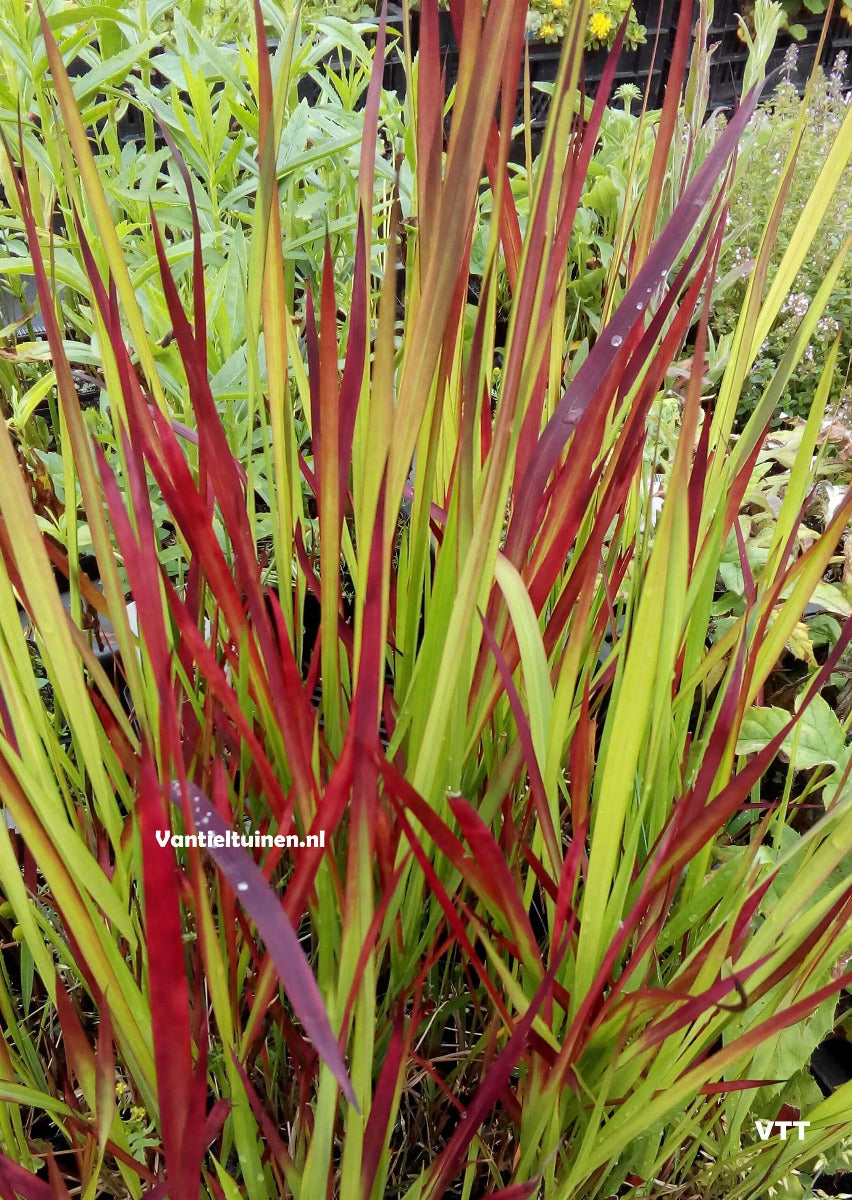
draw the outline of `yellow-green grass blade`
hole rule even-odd
[[[814,475],[814,455],[817,449],[822,423],[834,378],[840,346],[839,334],[829,349],[802,435],[801,443],[790,471],[767,558],[766,572],[770,578],[783,566],[782,559],[783,548],[797,523]]]
[[[90,205],[104,255],[118,292],[139,357],[157,404],[165,411],[166,403],[144,322],[126,260],[110,211],[109,206],[68,75],[44,10],[39,6],[42,32],[54,86],[61,109],[65,129],[74,153],[74,160]],[[152,47],[157,39],[151,39]]]
[[[14,553],[21,575],[27,580],[30,615],[42,641],[45,664],[91,780],[99,812],[116,853],[116,884],[119,893],[126,897],[129,887],[120,847],[122,824],[113,789],[104,768],[99,731],[85,686],[79,661],[68,627],[68,617],[61,602],[5,423],[0,434],[0,511],[8,527],[15,530]]]
[[[609,904],[609,894],[616,877],[620,843],[648,736],[658,721],[665,721],[670,703],[672,673],[678,650],[686,589],[688,536],[685,511],[679,497],[670,491],[666,499],[641,589],[622,674],[607,722],[594,787],[589,865],[581,912],[582,925],[577,954],[576,981],[572,996],[572,1017],[576,1014],[595,977],[604,947],[612,935],[618,918]]]

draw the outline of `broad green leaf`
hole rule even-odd
[[[794,769],[810,769],[823,764],[839,767],[848,757],[845,731],[836,716],[822,696],[816,696],[808,706],[795,729],[783,740],[781,754],[788,762],[792,756]],[[754,707],[744,716],[736,749],[738,754],[753,754],[765,747],[790,720],[790,713],[783,709],[774,707]]]

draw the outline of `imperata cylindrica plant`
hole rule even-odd
[[[582,96],[582,49],[590,6],[571,5],[541,153],[524,168],[510,162],[527,5],[450,1],[460,65],[446,120],[436,1],[422,3],[418,52],[404,33],[405,101],[382,94],[386,17],[378,16],[352,189],[340,191],[314,265],[291,232],[312,185],[287,158],[306,117],[295,86],[304,49],[297,13],[270,56],[264,7],[256,2],[252,43],[230,59],[175,14],[174,51],[201,118],[184,128],[159,95],[163,145],[149,169],[144,210],[106,152],[93,153],[88,93],[67,76],[72,22],[51,6],[17,16],[42,39],[41,130],[3,115],[4,181],[45,320],[63,485],[61,521],[19,421],[0,427],[0,799],[0,916],[11,928],[0,978],[0,1192],[7,1196],[342,1200],[692,1195],[761,1200],[796,1168],[848,1141],[852,1082],[822,1099],[802,1083],[809,1053],[849,982],[852,822],[848,767],[820,783],[814,820],[803,827],[789,793],[766,783],[778,754],[787,755],[852,640],[848,619],[763,742],[741,740],[852,516],[852,493],[845,490],[825,528],[799,540],[837,349],[831,345],[760,563],[750,559],[742,518],[772,416],[830,298],[852,238],[847,236],[744,428],[734,435],[738,400],[852,153],[852,114],[842,123],[778,266],[768,270],[807,111],[779,176],[724,370],[708,384],[709,324],[735,161],[760,97],[754,87],[715,136],[705,136],[706,36],[690,47],[693,5],[682,3],[663,110],[637,119],[655,132],[636,202],[618,214],[612,262],[600,266],[600,328],[579,347],[570,336],[576,242],[623,29],[593,102]],[[744,602],[720,634],[713,623],[721,562],[736,555]],[[236,181],[223,200],[203,139],[228,138]],[[101,397],[96,416],[83,410],[71,372],[84,353]],[[662,453],[660,405],[680,364],[676,428]],[[112,677],[93,650],[102,619],[117,650]],[[806,1125],[807,1137],[762,1138],[757,1121]],[[223,81],[215,90],[192,67],[193,47]],[[87,348],[67,336],[71,317],[89,329]],[[513,177],[528,170],[523,221]],[[99,579],[80,570],[81,549],[92,550]],[[55,304],[57,273],[74,296]]]

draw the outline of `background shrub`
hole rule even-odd
[[[761,235],[772,206],[775,185],[780,178],[804,102],[789,82],[783,82],[771,99],[757,109],[752,139],[745,144],[731,198],[727,235],[719,266],[720,286],[710,326],[722,343],[716,371],[723,365]],[[852,209],[852,168],[847,167],[826,219],[818,231],[796,281],[758,355],[743,392],[739,421],[743,422],[754,409],[787,344],[822,281],[849,228],[849,214]],[[831,75],[819,70],[806,112],[807,127],[772,257],[772,267],[777,267],[828,150],[849,110],[852,92],[844,92],[842,82],[845,60],[839,59]],[[852,260],[847,260],[812,341],[791,378],[774,420],[777,425],[782,415],[807,416],[828,347],[840,333],[840,349],[829,396],[832,405],[848,397],[852,328],[849,317],[852,294]],[[788,66],[796,60],[795,46],[788,53]]]

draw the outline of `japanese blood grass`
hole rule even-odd
[[[20,949],[5,960],[0,987],[0,1180],[8,1194],[251,1197],[605,1196],[683,1188],[706,1197],[761,1198],[787,1171],[847,1138],[851,1085],[805,1108],[811,1141],[758,1142],[750,1121],[775,1118],[789,1079],[775,1077],[772,1049],[786,1032],[829,1009],[850,976],[831,970],[848,947],[852,886],[839,870],[852,848],[852,797],[845,786],[779,859],[789,809],[768,795],[744,842],[730,827],[852,637],[848,624],[787,727],[747,763],[734,755],[739,729],[825,569],[852,509],[852,494],[804,553],[791,560],[828,387],[819,389],[765,570],[748,578],[747,611],[711,650],[706,645],[717,572],[773,408],[832,290],[838,259],[740,441],[729,441],[738,390],[807,249],[852,146],[849,118],[773,282],[764,277],[795,153],[786,167],[716,406],[701,396],[708,323],[732,157],[757,98],[749,95],[653,239],[656,185],[636,220],[629,288],[582,366],[562,389],[564,256],[615,61],[585,124],[573,119],[585,11],[573,14],[523,239],[507,181],[507,160],[523,37],[523,5],[455,6],[462,60],[445,155],[436,6],[424,6],[415,87],[410,89],[416,213],[378,246],[371,216],[383,33],[365,109],[352,289],[340,294],[328,252],[317,296],[307,297],[304,362],[288,306],[275,163],[287,85],[258,38],[259,186],[245,286],[251,420],[268,467],[278,593],[265,588],[250,497],[252,464],[235,458],[209,385],[205,259],[193,175],[182,165],[192,213],[194,310],[185,314],[155,216],[150,229],[194,432],[183,440],[126,343],[127,288],[118,235],[102,236],[96,259],[89,222],[111,219],[47,19],[42,30],[82,187],[76,234],[88,279],[117,451],[110,455],[88,436],[72,382],[34,212],[32,171],[14,150],[8,156],[45,314],[64,423],[63,452],[72,461],[102,576],[103,598],[78,581],[115,628],[124,692],[100,669],[83,631],[61,606],[50,563],[79,572],[41,533],[6,430],[0,433],[0,782],[18,836],[0,821],[0,879]],[[648,414],[694,320],[699,332],[665,503],[653,527],[641,481]],[[325,831],[325,847],[296,853],[160,848],[155,831],[212,827],[287,834]],[[462,335],[477,192],[486,173],[496,192],[487,268],[471,340]],[[496,277],[502,262],[513,285],[511,317],[496,405],[491,405]],[[158,560],[152,497],[168,511],[187,563],[181,589]],[[27,610],[52,689],[52,714],[38,688],[15,600]],[[402,326],[395,324],[395,260],[404,243],[407,285]],[[322,607],[317,646],[303,644],[306,593]],[[674,73],[661,126],[669,138],[682,82]],[[691,5],[682,6],[677,61],[682,74]],[[125,583],[137,604],[138,640],[125,614]],[[780,866],[793,867],[782,896],[771,891]],[[378,287],[369,272],[375,248],[386,264]],[[267,358],[266,391],[257,364],[261,330]],[[315,505],[319,545],[304,536]]]

